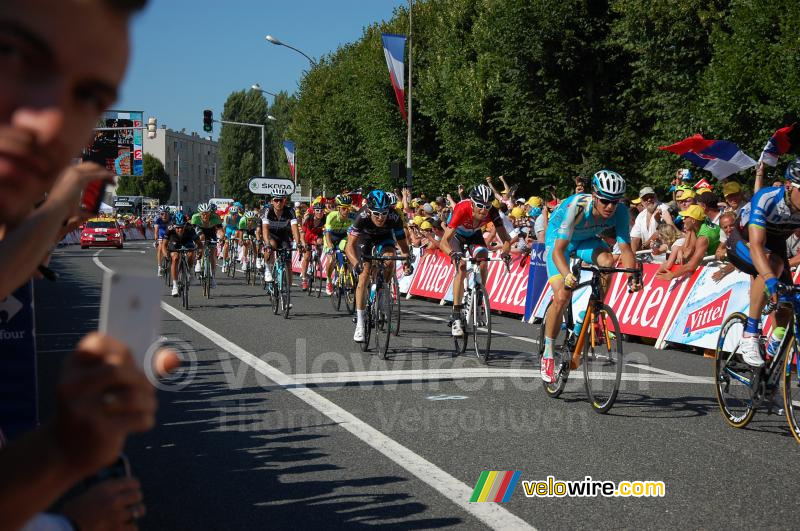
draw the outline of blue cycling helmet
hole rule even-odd
[[[785,178],[791,182],[795,184],[800,184],[800,158],[790,163],[787,167],[785,171]]]
[[[179,211],[174,216],[174,224],[178,226],[182,226],[188,223],[188,219],[184,213]]]
[[[241,210],[243,210],[243,204],[240,202],[237,201],[232,204],[237,207]]]
[[[541,216],[542,209],[541,207],[531,207],[528,212],[528,216],[532,218],[537,218],[540,214]]]
[[[390,208],[390,200],[388,196],[384,191],[380,190],[374,190],[367,195],[366,202],[369,209],[374,210],[386,210]]]
[[[606,199],[620,199],[624,196],[626,189],[626,184],[624,178],[616,172],[604,169],[595,173],[592,179],[592,187],[595,193],[599,196]]]

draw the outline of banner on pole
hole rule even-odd
[[[383,48],[392,85],[404,120],[408,121],[405,104],[404,75],[404,55],[406,36],[404,35],[382,33]]]
[[[283,144],[289,167],[291,176],[294,178],[296,176],[295,171],[295,143],[290,140],[284,140]]]

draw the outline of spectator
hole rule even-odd
[[[796,229],[789,237],[787,241],[787,255],[789,258],[789,264],[792,268],[800,264],[800,229]]]
[[[743,196],[741,186],[737,181],[727,180],[723,184],[723,196],[728,207],[728,209],[738,214],[743,205]]]
[[[673,246],[680,237],[680,232],[674,226],[664,223],[660,224],[656,233],[650,240],[651,258],[654,263],[662,263],[666,261],[667,257]]]
[[[663,280],[669,280],[691,274],[698,269],[709,249],[716,250],[719,245],[719,227],[708,222],[702,208],[698,205],[692,205],[680,212],[684,219],[684,232],[686,236],[686,241],[681,258],[687,262],[674,271],[669,269],[675,262],[672,255],[659,269],[656,276]]]
[[[721,262],[718,270],[712,274],[712,279],[717,282],[736,269],[732,264],[726,262],[727,256],[727,252],[725,244],[721,241],[715,253],[715,259]],[[735,226],[735,215],[731,212],[725,212],[719,217],[720,227],[720,238],[724,237],[727,239],[733,231]]]
[[[719,207],[719,200],[715,193],[709,190],[700,194],[697,199],[698,203],[703,209],[709,221],[716,226],[720,226],[720,220],[722,213]],[[721,241],[724,242],[726,238],[723,232],[721,235]]]
[[[668,224],[673,224],[671,216],[666,205],[659,202],[653,187],[646,186],[640,190],[640,194],[639,198],[644,208],[637,216],[633,224],[631,231],[631,246],[634,252],[642,248],[649,248],[650,244],[649,240],[655,234],[659,224],[662,221]]]
[[[645,206],[642,202],[641,196],[636,198],[632,200],[631,199],[631,204],[636,210],[638,216],[638,213],[644,210]]]

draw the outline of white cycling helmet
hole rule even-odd
[[[197,206],[197,211],[200,213],[213,212],[213,207],[208,203],[202,203]]]
[[[397,204],[398,199],[397,195],[392,192],[386,192],[386,194],[389,199],[389,204],[392,208],[393,207]]]
[[[469,196],[474,202],[481,203],[485,205],[491,203],[494,195],[490,187],[484,184],[479,184],[471,189]]]
[[[257,214],[256,212],[251,210],[252,211],[247,211],[244,213],[244,217],[247,219],[257,218]]]
[[[626,189],[626,184],[624,178],[619,174],[610,170],[603,169],[594,174],[592,181],[592,186],[593,190],[597,195],[606,199],[620,199],[624,196]]]

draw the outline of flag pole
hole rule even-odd
[[[413,0],[409,0],[409,23],[408,46],[408,53],[409,57],[408,64],[408,102],[407,107],[408,111],[407,122],[407,149],[406,172],[406,185],[411,192],[413,177],[412,166],[411,149],[412,143],[412,8]]]

